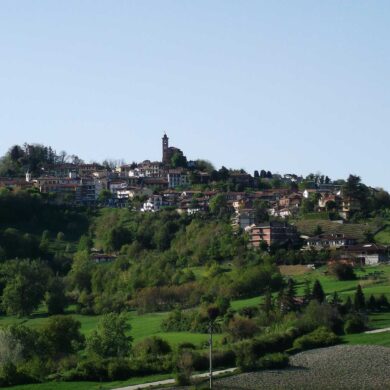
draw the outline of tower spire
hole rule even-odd
[[[164,130],[164,135],[162,139],[162,162],[165,164],[169,163],[169,154],[168,149],[169,151],[169,139],[165,131]]]

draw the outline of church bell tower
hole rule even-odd
[[[169,147],[169,139],[165,132],[164,135],[162,139],[162,162],[165,164],[169,163],[169,155],[168,151]]]

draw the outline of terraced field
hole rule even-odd
[[[364,241],[366,232],[376,233],[380,227],[374,223],[356,224],[342,224],[335,221],[314,219],[314,220],[306,219],[308,220],[299,220],[294,223],[300,233],[304,235],[313,235],[317,226],[320,226],[324,234],[329,234],[334,233],[356,238],[360,241]]]

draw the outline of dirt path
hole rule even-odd
[[[172,384],[176,384],[174,379],[168,379],[166,380],[165,380],[153,382],[143,384],[135,385],[128,386],[114,389],[115,390],[134,390],[160,386]],[[228,373],[234,372],[237,368],[231,368],[229,369],[221,370],[213,372],[213,377],[223,374]],[[194,377],[191,377],[195,379],[198,378],[207,378],[209,375],[208,371],[207,373],[197,374],[192,376]]]
[[[385,332],[390,331],[390,326],[389,328],[385,328],[377,329],[369,331],[363,332],[366,334],[370,334],[381,333]]]

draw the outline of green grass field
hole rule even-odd
[[[357,270],[358,277],[365,276],[365,280],[339,281],[325,273],[325,267],[301,275],[297,275],[293,278],[298,282],[297,289],[298,294],[302,294],[304,287],[304,279],[312,281],[319,279],[327,295],[337,291],[343,299],[354,294],[357,284],[360,283],[367,298],[371,294],[378,295],[385,293],[390,300],[390,266],[384,266],[367,267],[363,270]],[[169,313],[151,313],[140,315],[133,311],[128,313],[129,322],[132,327],[131,334],[136,342],[148,337],[155,336],[163,338],[174,347],[183,342],[190,342],[200,347],[204,347],[208,339],[208,334],[184,332],[161,332],[161,322],[167,317]],[[170,378],[172,374],[133,378],[127,381],[109,382],[59,382],[11,387],[16,390],[48,390],[52,389],[67,390],[78,390],[97,389],[105,390],[128,385],[145,383]],[[350,344],[369,344],[390,347],[390,331],[376,334],[367,334],[363,333],[343,336],[343,342]],[[48,319],[45,308],[43,306],[28,319],[21,319],[11,316],[0,317],[0,326],[15,323],[23,323],[34,328],[42,327]],[[74,308],[70,307],[67,313],[81,322],[82,332],[86,335],[90,334],[96,326],[101,316],[94,316],[75,314]],[[374,313],[369,316],[369,327],[373,329],[390,327],[390,312],[386,313]],[[262,299],[261,295],[256,297],[232,301],[231,306],[235,311],[245,307],[258,306]],[[217,346],[224,335],[215,335],[215,341]],[[195,272],[200,274],[205,270],[200,266]],[[374,274],[378,275],[376,280],[366,277]]]
[[[172,374],[163,374],[159,375],[154,375],[142,377],[135,377],[131,379],[123,381],[107,382],[49,382],[40,384],[36,384],[13,386],[11,390],[54,390],[52,389],[59,390],[107,390],[125,386],[147,383],[172,378]]]
[[[386,312],[384,313],[375,313],[370,315],[369,318],[369,324],[370,328],[374,329],[385,328],[389,328],[390,326],[390,312]]]
[[[390,347],[390,331],[386,332],[373,334],[368,334],[362,333],[343,336],[343,340],[345,343],[359,345],[379,345],[387,347]]]
[[[168,315],[168,313],[151,313],[139,315],[135,312],[128,313],[129,322],[132,328],[130,333],[134,340],[136,342],[148,337],[155,336],[161,337],[174,346],[184,342],[190,342],[198,346],[203,345],[208,339],[208,335],[204,334],[187,332],[161,332],[161,323]],[[0,317],[0,326],[3,326],[14,323],[22,323],[33,328],[39,329],[49,320],[43,308],[33,314],[31,318],[25,319],[20,319],[14,316]],[[70,313],[69,315],[80,321],[82,333],[86,335],[90,334],[96,327],[101,317],[102,316],[96,316],[82,315]],[[216,343],[222,338],[222,335],[215,335]]]
[[[386,245],[390,245],[390,224],[388,225],[387,225],[379,232],[374,237],[376,242],[380,244]]]
[[[303,294],[304,288],[304,282],[306,279],[312,282],[317,279],[319,280],[326,294],[330,295],[337,291],[342,298],[346,298],[347,296],[351,296],[355,293],[356,287],[359,283],[362,286],[364,294],[368,298],[371,294],[376,295],[385,294],[390,300],[390,266],[386,265],[382,265],[376,266],[367,267],[362,270],[357,270],[356,273],[358,277],[366,277],[366,279],[360,279],[349,281],[339,281],[334,277],[325,273],[327,267],[324,267],[303,275],[298,275],[293,278],[298,282],[297,291],[298,295]],[[377,279],[373,279],[374,274],[377,274]]]

